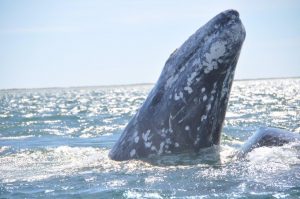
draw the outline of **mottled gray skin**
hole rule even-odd
[[[236,66],[242,45],[245,38],[245,30],[239,18],[238,12],[233,10],[229,10],[219,14],[198,30],[179,48],[171,54],[164,67],[158,81],[143,104],[134,117],[130,121],[119,139],[112,149],[109,154],[110,158],[114,160],[124,160],[141,158],[145,158],[151,155],[156,155],[186,152],[198,152],[200,148],[208,147],[219,144],[221,131],[224,119],[232,83]]]
[[[237,156],[238,157],[240,158],[245,156],[246,154],[250,152],[255,148],[266,146],[281,146],[287,143],[298,141],[300,141],[300,135],[295,133],[291,132],[281,129],[275,128],[265,127],[257,130],[244,144],[240,150]]]

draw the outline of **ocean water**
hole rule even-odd
[[[235,81],[232,90],[223,130],[221,146],[217,146],[203,150],[198,154],[185,154],[173,156],[165,156],[149,161],[134,160],[122,162],[116,162],[108,159],[108,152],[120,135],[123,129],[147,96],[153,85],[120,86],[112,87],[61,88],[39,89],[0,90],[0,198],[300,198],[300,143],[290,143],[280,147],[266,147],[258,148],[249,153],[244,159],[236,160],[233,155],[248,137],[254,133],[259,127],[268,126],[283,128],[300,134],[300,78],[286,79]]]

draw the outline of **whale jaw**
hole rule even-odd
[[[221,131],[225,115],[235,69],[243,42],[245,38],[245,30],[239,18],[238,12],[233,10],[229,10],[219,14],[198,30],[172,54],[167,61],[161,74],[158,81],[141,107],[128,124],[117,142],[109,153],[110,158],[114,160],[125,160],[137,158],[145,158],[151,155],[156,155],[194,151],[196,152],[202,148],[211,146],[215,144],[219,144]]]

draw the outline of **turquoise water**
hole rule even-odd
[[[292,79],[234,81],[223,131],[221,147],[214,147],[201,151],[198,155],[192,154],[185,154],[174,156],[167,156],[147,161],[141,161],[135,160],[123,162],[114,162],[107,157],[109,150],[121,134],[122,130],[144,100],[153,85],[105,87],[69,88],[5,90],[0,90],[0,198],[300,198],[300,143],[290,143],[281,147],[259,148],[251,152],[243,160],[235,160],[233,155],[246,139],[261,126],[270,126],[277,127],[300,133],[300,79]]]

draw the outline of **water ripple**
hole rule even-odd
[[[167,156],[141,161],[136,160],[121,162],[112,161],[108,157],[108,152],[120,135],[125,126],[143,102],[153,85],[146,85],[111,87],[17,90],[0,90],[0,197],[9,198],[66,198],[70,197],[97,198],[199,198],[297,198],[300,194],[300,143],[292,143],[279,147],[258,148],[249,153],[243,160],[234,160],[233,155],[243,142],[247,138],[261,126],[281,127],[300,134],[300,79],[292,79],[244,81],[234,81],[223,130],[221,147],[213,147],[202,151],[197,155],[184,154],[173,156]]]

